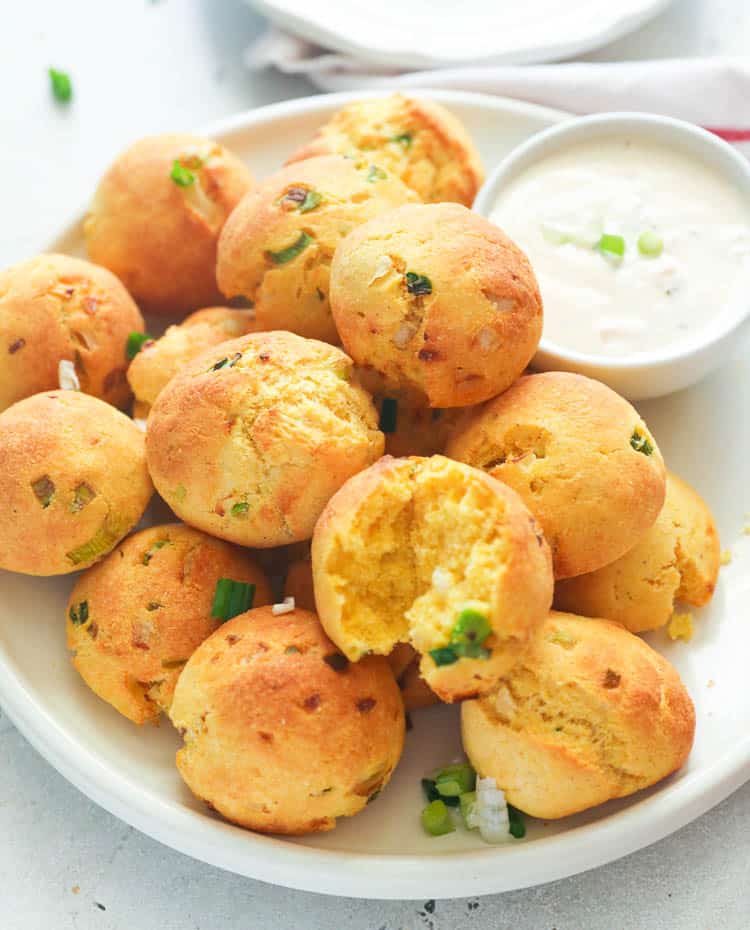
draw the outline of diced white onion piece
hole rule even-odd
[[[295,601],[294,597],[286,597],[282,603],[277,603],[272,606],[272,614],[277,616],[292,612],[295,608]]]
[[[75,369],[74,362],[67,360],[60,360],[58,368],[58,373],[59,385],[62,390],[80,391],[80,382]]]
[[[504,792],[496,786],[495,778],[477,778],[476,789],[476,813],[477,823],[481,837],[486,843],[497,844],[508,842],[511,838],[508,810]]]
[[[145,433],[147,428],[147,420],[140,418],[133,418],[133,422],[139,430]]]
[[[416,333],[417,329],[413,324],[403,323],[396,332],[392,341],[399,348],[404,348]]]
[[[448,591],[454,586],[455,582],[454,576],[448,571],[439,566],[434,569],[432,576],[432,584],[435,589],[442,593],[446,593]]]
[[[495,695],[495,709],[502,720],[508,720],[513,717],[516,711],[516,704],[508,688],[504,685],[500,685]]]
[[[479,332],[477,336],[477,343],[481,351],[489,351],[497,347],[499,343],[498,337],[494,330],[484,326]]]
[[[376,281],[383,277],[387,276],[393,267],[393,263],[389,255],[381,255],[378,259],[376,264],[374,273],[369,282],[368,283],[368,287]]]

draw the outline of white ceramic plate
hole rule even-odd
[[[601,46],[637,29],[667,6],[671,0],[619,0],[610,3],[594,0],[464,0],[460,3],[451,0],[359,0],[247,0],[256,9],[284,29],[321,46],[345,53],[373,66],[413,70],[469,64],[544,62],[570,57]]]
[[[303,889],[349,896],[422,899],[498,892],[553,880],[609,861],[662,838],[716,804],[750,776],[750,690],[747,686],[746,656],[750,650],[750,627],[745,614],[750,575],[750,537],[741,537],[745,510],[750,510],[745,467],[750,457],[750,434],[744,426],[750,399],[750,372],[745,362],[729,360],[721,374],[682,394],[640,405],[670,465],[703,492],[715,511],[724,542],[735,550],[733,563],[724,570],[714,603],[697,618],[697,635],[691,644],[670,644],[662,634],[651,639],[678,667],[697,705],[698,725],[695,751],[684,771],[652,790],[556,824],[529,822],[528,839],[498,848],[485,846],[475,835],[463,831],[438,839],[425,837],[417,819],[422,806],[419,777],[460,751],[456,708],[442,707],[415,714],[403,761],[383,795],[362,814],[344,822],[332,833],[294,841],[263,837],[226,824],[209,813],[183,786],[172,761],[179,740],[166,721],[160,728],[136,728],[88,691],[71,667],[65,648],[64,611],[72,577],[39,580],[0,572],[0,703],[21,731],[62,774],[96,802],[144,832],[185,853],[240,874]],[[336,95],[291,102],[260,109],[209,128],[209,132],[242,155],[260,176],[271,171],[350,95]],[[424,94],[445,102],[466,123],[490,168],[512,147],[564,114],[489,97],[445,92]],[[82,251],[79,218],[53,247],[72,252]]]

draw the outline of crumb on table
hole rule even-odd
[[[671,640],[675,641],[679,639],[688,642],[692,639],[693,633],[693,618],[691,613],[688,612],[684,613],[674,613],[667,627],[667,632]]]

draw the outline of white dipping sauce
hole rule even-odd
[[[544,338],[557,345],[591,355],[623,357],[661,349],[686,341],[700,341],[701,330],[726,310],[734,298],[750,300],[750,209],[740,192],[714,170],[692,155],[655,144],[613,138],[572,145],[520,173],[499,195],[490,217],[527,253],[539,281],[544,304]],[[602,234],[625,240],[623,257],[601,250]],[[645,232],[661,252],[658,256],[641,254],[637,242]],[[624,243],[615,239],[617,251]]]

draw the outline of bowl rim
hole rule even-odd
[[[473,209],[488,220],[500,190],[527,168],[543,159],[552,152],[588,139],[607,137],[623,129],[659,141],[672,140],[686,152],[694,155],[700,147],[707,156],[708,165],[743,193],[750,211],[750,162],[732,145],[714,133],[690,122],[672,117],[638,111],[613,111],[571,118],[541,131],[515,148],[491,172],[478,192]],[[745,303],[735,296],[729,298],[723,312],[711,317],[692,339],[671,346],[620,358],[588,353],[565,347],[542,336],[537,351],[560,362],[595,369],[619,372],[643,372],[667,365],[688,362],[715,347],[743,325],[750,317],[750,298]]]

